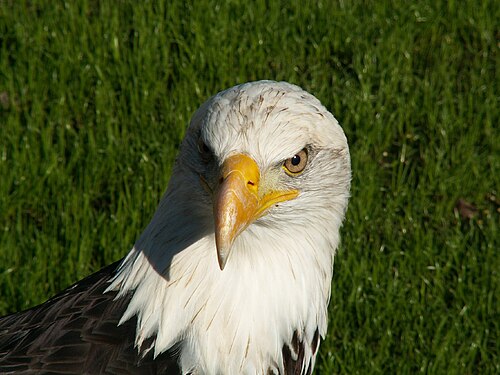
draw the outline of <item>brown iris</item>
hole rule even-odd
[[[301,173],[304,169],[307,163],[308,157],[308,155],[306,149],[303,149],[292,157],[288,159],[284,162],[283,166],[286,172],[290,175],[296,175]]]

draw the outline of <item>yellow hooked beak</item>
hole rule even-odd
[[[214,203],[215,237],[219,267],[223,270],[229,256],[234,239],[240,234],[254,221],[265,214],[267,209],[278,203],[296,198],[299,194],[298,190],[278,191],[269,191],[265,192],[259,191],[260,171],[255,161],[247,155],[241,154],[229,156],[222,165],[219,185],[216,191]]]

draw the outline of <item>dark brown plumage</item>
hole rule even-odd
[[[118,327],[118,323],[129,301],[127,296],[114,301],[116,293],[112,292],[104,293],[109,281],[113,276],[118,265],[118,261],[73,285],[41,305],[31,309],[4,317],[0,319],[0,374],[35,374],[48,373],[73,374],[179,374],[177,359],[170,350],[153,360],[151,351],[142,357],[134,346],[136,319],[131,319]]]

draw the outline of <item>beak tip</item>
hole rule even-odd
[[[232,235],[224,230],[220,229],[218,230],[216,229],[215,238],[215,244],[218,264],[221,271],[223,271],[225,267],[231,252],[233,240]],[[220,228],[217,224],[215,228]]]
[[[222,254],[228,254],[226,253],[221,251],[217,251],[217,258],[219,266],[221,271],[223,271],[225,267],[227,259],[227,256]]]
[[[225,266],[225,263],[221,263],[219,260],[219,266],[221,271],[223,271]]]

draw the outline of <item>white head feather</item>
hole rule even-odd
[[[313,96],[296,86],[284,82],[260,81],[236,86],[216,95],[203,104],[193,117],[182,145],[169,186],[152,220],[124,261],[109,290],[119,290],[119,297],[131,292],[133,296],[122,322],[137,314],[138,321],[136,342],[139,348],[146,338],[156,336],[153,346],[155,355],[177,346],[183,371],[198,374],[263,374],[269,370],[283,373],[282,347],[291,341],[295,331],[304,342],[311,342],[317,328],[323,338],[327,328],[327,314],[334,254],[339,242],[339,231],[347,205],[351,177],[349,152],[346,138],[336,119]],[[216,178],[217,169],[226,158],[235,153],[243,153],[254,159],[261,171],[261,188],[285,187],[299,190],[299,196],[270,209],[267,214],[254,222],[236,238],[226,267],[222,272],[217,261],[211,198],[200,182],[200,173],[208,179]],[[301,176],[289,177],[281,167],[284,161],[305,147],[310,150],[309,162]],[[197,146],[200,138],[210,147],[214,155],[213,165],[209,167],[201,160]],[[314,365],[315,354],[306,345],[306,354]]]

